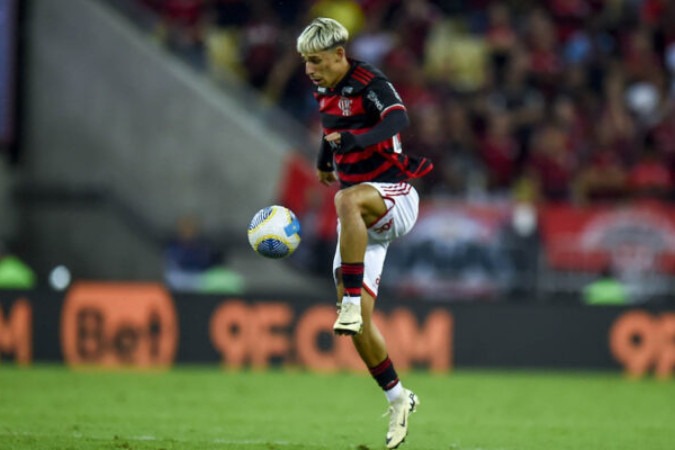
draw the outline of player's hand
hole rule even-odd
[[[334,171],[324,171],[318,170],[317,173],[319,181],[323,184],[327,186],[337,181],[337,178]]]
[[[344,153],[360,148],[356,138],[352,133],[348,132],[333,132],[323,137],[329,144],[332,150],[340,153]]]
[[[324,139],[328,142],[332,149],[335,149],[339,147],[341,143],[341,133],[337,132],[332,132],[324,137]]]

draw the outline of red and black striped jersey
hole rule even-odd
[[[318,103],[324,136],[334,132],[348,132],[356,136],[369,132],[390,113],[397,110],[406,111],[403,102],[396,90],[383,73],[369,64],[350,59],[351,69],[335,88],[315,87],[314,95]],[[363,182],[398,182],[420,177],[429,172],[433,166],[428,159],[404,155],[399,133],[395,133],[392,137],[364,148],[358,148],[345,152],[336,151],[332,154],[341,186],[345,187]],[[330,157],[328,145],[323,144],[321,158]]]

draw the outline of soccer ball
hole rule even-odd
[[[273,205],[262,209],[255,214],[250,223],[248,229],[248,238],[251,246],[255,252],[267,258],[278,259],[286,257],[292,254],[301,242],[301,226],[295,214],[289,209],[285,207],[277,205]]]

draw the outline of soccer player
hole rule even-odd
[[[333,329],[337,335],[350,335],[357,351],[390,403],[389,412],[390,416],[386,442],[387,448],[397,448],[407,436],[409,414],[415,411],[419,398],[403,386],[389,357],[384,339],[372,320],[375,300],[389,242],[409,232],[417,219],[419,200],[417,192],[406,180],[426,175],[433,167],[429,160],[405,155],[402,151],[399,133],[409,122],[405,107],[399,95],[383,73],[369,64],[348,58],[346,52],[348,32],[339,22],[328,18],[317,18],[306,27],[297,39],[297,49],[304,61],[306,73],[315,85],[314,95],[318,102],[323,130],[323,136],[317,164],[319,180],[326,185],[338,181],[341,188],[334,197],[338,220],[338,242],[333,265],[333,274],[337,289],[339,313]]]

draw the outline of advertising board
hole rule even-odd
[[[298,367],[314,371],[365,371],[348,338],[333,337],[332,329],[335,313],[332,298],[238,298],[209,295],[181,295],[169,292],[159,283],[92,283],[76,283],[66,294],[49,291],[0,291],[0,361],[26,365],[36,362],[61,362],[73,367],[164,369],[183,363],[218,364],[227,369],[286,367]],[[400,370],[418,369],[447,374],[455,368],[621,369],[634,378],[653,374],[661,379],[670,377],[675,367],[675,311],[667,308],[589,307],[581,305],[435,304],[420,301],[388,302],[383,300],[375,315],[375,321],[387,340],[390,354]]]

